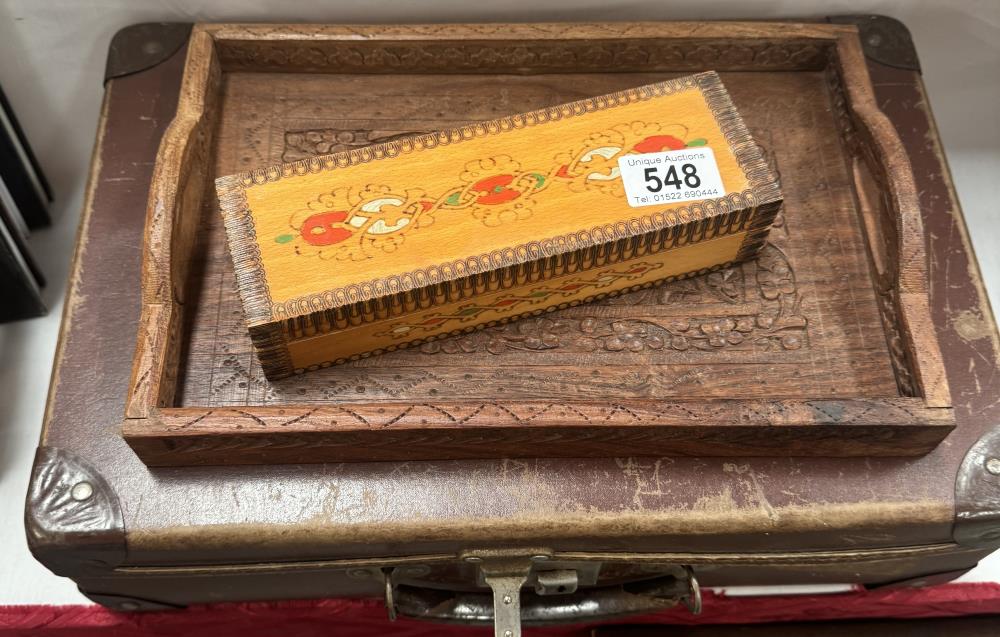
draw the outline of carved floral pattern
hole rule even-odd
[[[482,352],[497,355],[507,352],[552,350],[562,348],[586,351],[637,353],[646,351],[709,352],[735,348],[760,351],[797,350],[807,345],[807,320],[801,311],[801,297],[784,254],[775,246],[767,244],[756,263],[743,266],[756,269],[756,288],[746,292],[758,295],[762,310],[758,313],[727,316],[697,316],[669,319],[617,319],[598,316],[532,318],[466,335],[423,344],[420,351],[429,354],[468,354]],[[711,285],[701,276],[700,285],[718,287],[720,281],[742,280],[732,276],[727,279],[723,270]],[[666,284],[659,292],[668,294],[672,284]],[[653,290],[638,293],[647,299]]]
[[[671,283],[605,300],[605,304],[614,306],[625,305],[662,305],[691,302],[697,300],[704,300],[731,303],[737,303],[743,294],[744,274],[742,266],[732,266],[698,277],[678,280]]]
[[[431,131],[403,131],[388,133],[362,129],[349,129],[320,128],[288,131],[284,134],[284,147],[281,158],[282,162],[289,163],[318,156],[380,143],[388,143],[402,138],[424,134]]]

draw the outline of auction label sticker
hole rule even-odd
[[[726,195],[721,176],[712,149],[707,147],[696,147],[662,152],[626,155],[618,159],[619,170],[630,207],[641,207],[715,198]]]

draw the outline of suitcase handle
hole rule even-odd
[[[564,595],[545,596],[526,590],[520,594],[520,621],[527,625],[541,625],[591,621],[661,610],[683,603],[696,615],[701,612],[701,596],[697,581],[690,572],[686,579],[669,576],[621,585],[587,589]],[[391,587],[391,599],[386,599],[391,615],[396,613],[413,618],[450,623],[477,625],[494,625],[494,597],[490,593],[458,592],[403,585]]]

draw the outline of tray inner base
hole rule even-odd
[[[176,406],[221,406],[351,402],[376,400],[431,401],[463,399],[752,398],[895,397],[899,394],[871,280],[850,169],[822,72],[722,73],[723,80],[756,139],[764,146],[782,179],[786,205],[759,259],[724,271],[445,340],[271,383],[264,378],[247,335],[214,192],[206,193],[196,251]],[[504,75],[352,75],[226,73],[214,154],[215,176],[506,115],[666,79],[663,73]]]

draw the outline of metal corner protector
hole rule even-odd
[[[118,498],[108,483],[89,463],[72,453],[56,447],[41,447],[37,450],[27,496],[24,521],[29,548],[36,559],[58,575],[69,576],[107,572],[123,562],[127,553],[123,518]]]
[[[134,24],[121,29],[112,37],[109,47],[104,76],[104,83],[111,79],[137,73],[153,67],[170,58],[187,42],[193,27],[192,23],[159,22]]]
[[[882,15],[868,14],[866,15],[848,15],[827,17],[830,23],[841,24],[852,24],[857,26],[862,46],[865,56],[874,61],[892,67],[920,72],[921,70],[918,56],[909,29],[898,19]]]
[[[1000,548],[1000,425],[995,425],[974,443],[966,454],[957,474],[955,488],[956,515],[953,533],[954,541],[961,545],[980,548]]]

